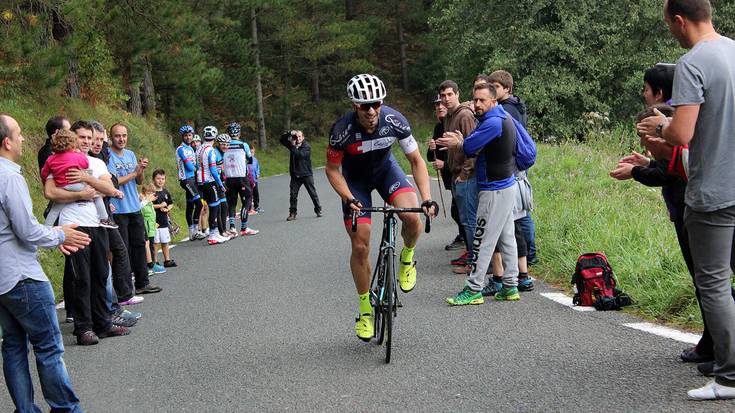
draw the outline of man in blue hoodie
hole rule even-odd
[[[479,193],[476,228],[472,245],[473,254],[476,258],[467,277],[466,285],[456,296],[447,298],[447,304],[454,305],[483,304],[484,300],[481,292],[486,282],[486,275],[496,244],[501,252],[504,270],[502,288],[495,296],[495,300],[516,301],[520,299],[517,286],[518,282],[518,265],[513,214],[517,188],[514,173],[516,169],[515,153],[516,143],[516,129],[511,116],[497,102],[495,88],[488,84],[480,84],[474,88],[473,101],[476,115],[480,123],[474,131],[462,141],[462,137],[453,131],[437,141],[439,145],[462,149],[467,157],[477,157],[475,168]]]

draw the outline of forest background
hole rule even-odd
[[[530,171],[535,193],[541,263],[531,271],[537,276],[566,287],[577,255],[590,249],[607,251],[623,286],[637,300],[635,309],[644,315],[693,326],[701,325],[691,285],[658,191],[606,177],[619,157],[638,146],[631,125],[632,116],[643,108],[641,96],[643,70],[659,62],[675,62],[684,52],[669,34],[662,17],[662,0],[346,0],[340,1],[318,0],[0,0],[0,110],[18,118],[28,139],[22,162],[38,214],[43,208],[34,156],[44,139],[43,126],[48,117],[61,113],[71,118],[95,118],[107,123],[123,120],[131,124],[131,147],[175,178],[173,156],[178,126],[187,122],[199,128],[239,121],[247,138],[258,143],[266,175],[287,169],[287,154],[275,142],[282,131],[301,128],[319,151],[324,148],[330,125],[350,107],[345,94],[345,82],[356,73],[375,73],[388,87],[387,102],[408,116],[420,141],[425,141],[433,127],[431,103],[441,80],[455,79],[467,100],[474,76],[504,68],[515,76],[515,92],[529,106],[529,129],[539,142],[539,163]],[[717,30],[731,37],[735,34],[735,2],[712,0]],[[58,287],[61,258],[54,252],[42,256],[44,266]],[[176,197],[179,187],[169,184]]]

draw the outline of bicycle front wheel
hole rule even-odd
[[[385,347],[386,351],[385,356],[385,362],[390,364],[392,341],[392,334],[395,311],[395,277],[394,254],[387,254],[386,259],[384,286],[385,288],[382,311],[383,319],[383,328],[385,336]]]

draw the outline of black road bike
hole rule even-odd
[[[406,213],[424,213],[423,208],[396,208],[389,206],[383,207],[363,207],[361,211],[384,214],[383,228],[378,257],[372,276],[370,288],[371,304],[374,310],[374,337],[379,345],[385,343],[385,362],[390,364],[394,320],[397,315],[397,309],[402,306],[399,300],[396,276],[396,248],[395,244],[397,219],[395,214]],[[355,211],[352,215],[352,231],[356,232],[358,215]],[[425,232],[430,233],[430,218],[426,217]]]

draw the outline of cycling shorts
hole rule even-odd
[[[208,205],[213,207],[219,205],[219,204],[223,198],[219,196],[219,192],[221,189],[217,186],[216,182],[207,182],[209,183],[200,184],[198,188],[201,195]]]
[[[227,195],[228,203],[232,202],[239,197],[242,201],[247,197],[251,197],[251,185],[249,179],[246,177],[232,177],[227,179],[226,183],[227,191]]]
[[[372,199],[371,195],[373,190],[377,190],[382,199],[391,205],[396,196],[401,193],[408,192],[415,192],[415,189],[406,175],[396,162],[391,162],[390,165],[380,172],[370,176],[353,177],[345,176],[345,179],[350,190],[354,197],[361,203],[363,207],[372,207]],[[342,208],[345,225],[350,226],[352,218],[352,210],[347,203],[343,203]],[[371,214],[368,212],[361,212],[358,218],[358,224],[366,223],[371,224]]]
[[[188,203],[196,201],[200,199],[200,194],[194,178],[187,178],[179,181],[181,187],[184,191],[186,195],[186,202]]]

